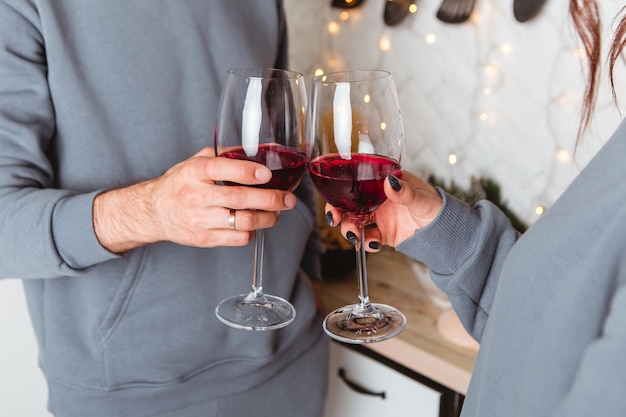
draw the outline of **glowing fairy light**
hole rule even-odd
[[[479,118],[481,121],[486,122],[489,118],[488,114],[486,112],[482,112],[481,114],[480,112]]]
[[[500,49],[501,52],[505,54],[510,54],[513,50],[513,45],[510,43],[506,42],[506,43],[501,44],[499,49]]]
[[[558,149],[556,153],[556,157],[558,161],[563,163],[570,162],[572,159],[571,155],[567,150],[563,149]]]
[[[319,76],[323,74],[324,74],[324,70],[322,68],[317,68],[314,72],[314,74],[315,76]]]
[[[379,43],[379,49],[382,51],[387,51],[391,49],[391,42],[389,38],[385,36],[384,36],[380,38]]]
[[[342,11],[340,15],[340,19],[344,21],[347,21],[349,19],[350,15],[348,11]]]
[[[545,211],[545,208],[542,206],[540,205],[535,208],[535,213],[538,215],[543,215]]]
[[[450,165],[454,165],[458,162],[458,158],[457,158],[456,154],[452,153],[448,155],[448,162]]]
[[[327,26],[327,29],[330,34],[334,35],[338,34],[340,29],[340,25],[335,21],[330,21]]]
[[[490,87],[485,87],[483,90],[483,95],[488,96],[492,94],[493,92],[492,88]]]
[[[417,5],[415,3],[411,3],[413,4],[410,4],[408,9],[411,14],[416,13],[418,9]]]
[[[380,124],[380,128],[383,132],[385,130],[387,126],[386,122],[381,122]]]
[[[425,39],[426,43],[430,44],[434,44],[436,41],[436,35],[431,33],[425,35]]]
[[[363,98],[363,100],[365,103],[369,103],[371,100],[371,96],[369,94],[365,94]]]

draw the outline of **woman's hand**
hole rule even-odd
[[[375,223],[376,227],[366,227],[366,251],[373,252],[380,250],[382,244],[395,247],[413,235],[416,230],[426,227],[435,219],[442,207],[442,198],[436,189],[408,172],[403,172],[402,180],[390,175],[384,183],[384,189],[387,199],[373,214],[371,223]],[[341,210],[326,203],[325,209],[327,221],[332,227],[341,223],[341,230],[346,239],[356,244],[360,237],[357,228],[351,221],[342,221],[347,218]]]
[[[101,244],[112,252],[119,253],[143,245],[159,241],[170,241],[184,245],[200,247],[233,246],[244,246],[251,240],[254,230],[275,225],[281,211],[293,208],[297,198],[291,193],[279,190],[248,187],[244,185],[256,185],[268,182],[271,178],[271,171],[264,166],[253,162],[214,157],[212,148],[205,148],[194,156],[172,167],[160,177],[128,187],[103,193],[94,200],[94,227]],[[243,184],[240,186],[225,186],[217,184],[220,180]],[[234,226],[230,217],[234,208]]]

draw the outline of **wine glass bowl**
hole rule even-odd
[[[229,69],[221,98],[215,132],[215,155],[226,158],[252,161],[263,164],[272,171],[272,178],[266,183],[254,187],[294,191],[301,181],[307,166],[304,135],[305,113],[307,99],[302,74],[288,70],[256,68]],[[264,230],[256,230],[254,264],[251,291],[247,294],[240,294],[221,301],[215,311],[219,320],[232,327],[249,330],[270,330],[282,328],[295,320],[295,307],[285,299],[264,293],[263,286]],[[238,184],[224,182],[226,186]]]
[[[330,313],[324,321],[324,330],[332,337],[343,342],[352,343],[378,342],[395,336],[403,330],[407,320],[399,310],[387,305],[370,303],[368,294],[365,250],[363,246],[365,225],[370,221],[372,213],[385,201],[384,182],[389,174],[401,178],[405,141],[402,117],[395,87],[391,74],[385,71],[360,70],[325,74],[314,77],[311,88],[306,127],[308,169],[313,183],[320,194],[328,203],[343,210],[345,216],[357,226],[361,237],[356,246],[358,284],[359,288],[358,303],[340,308]]]
[[[355,221],[366,221],[375,210],[386,198],[384,192],[383,183],[388,174],[392,174],[398,177],[402,175],[401,167],[399,162],[389,158],[372,154],[353,153],[349,159],[344,159],[338,154],[332,154],[319,157],[311,162],[310,172],[312,173],[312,179],[322,197],[330,204],[341,209]]]
[[[242,147],[237,147],[223,151],[219,156],[232,159],[247,160],[263,164],[272,171],[272,177],[267,183],[254,185],[250,187],[277,189],[289,191],[293,192],[297,187],[301,181],[306,169],[306,155],[304,149],[290,147],[274,143],[268,143],[259,146],[257,153],[254,155],[247,155]],[[235,183],[228,182],[228,185],[236,185]]]

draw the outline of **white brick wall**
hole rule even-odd
[[[286,0],[291,39],[291,67],[304,73],[308,81],[319,66],[327,71],[356,68],[379,68],[391,71],[397,84],[403,110],[408,147],[407,169],[419,173],[431,173],[466,186],[471,176],[489,176],[501,184],[503,196],[512,210],[529,224],[536,220],[535,206],[549,207],[612,132],[621,119],[606,88],[602,91],[595,123],[572,160],[561,162],[557,156],[573,154],[583,81],[580,62],[575,53],[577,40],[569,21],[567,0],[548,0],[539,15],[529,22],[519,23],[513,17],[513,0],[477,0],[472,19],[462,24],[446,24],[436,19],[439,0],[417,0],[418,11],[393,28],[384,25],[383,14],[386,0],[365,0],[360,7],[351,10],[348,20],[340,19],[341,10],[330,7],[331,0],[310,1]],[[601,0],[607,19],[606,28],[624,2]],[[339,31],[332,36],[326,28],[331,20],[339,23]],[[619,71],[618,79],[625,87],[620,93],[626,93],[626,73]],[[385,52],[378,47],[381,39],[387,40],[391,47]],[[453,166],[448,163],[450,153],[457,154],[458,162]]]

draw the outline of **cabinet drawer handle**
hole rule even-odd
[[[386,394],[384,391],[382,392],[374,392],[365,388],[358,384],[350,380],[347,376],[344,368],[339,368],[338,372],[338,376],[343,380],[345,384],[355,391],[362,394],[372,396],[378,396],[385,400]]]

